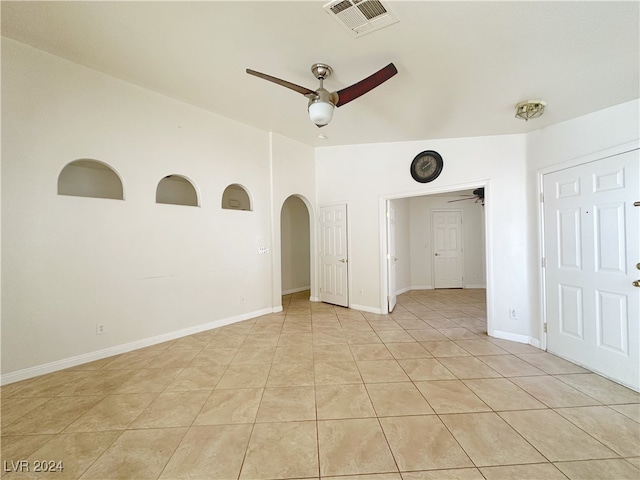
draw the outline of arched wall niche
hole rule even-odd
[[[187,178],[181,175],[173,174],[168,175],[161,179],[157,186],[156,193],[156,203],[163,204],[168,204],[190,206],[199,206],[199,198],[194,184]]]
[[[124,200],[124,194],[123,185],[120,177],[114,169],[104,162],[92,159],[78,159],[67,164],[61,171],[58,177],[57,194],[61,195],[113,199]]]
[[[253,204],[248,190],[240,184],[231,184],[225,188],[222,197],[222,209],[228,209],[249,211],[253,211]]]

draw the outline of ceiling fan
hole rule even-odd
[[[474,200],[474,203],[481,203],[482,206],[484,206],[484,187],[479,187],[481,188],[474,189],[472,195],[462,195],[463,198],[448,201],[447,203],[451,203],[456,202],[468,200]]]
[[[380,70],[366,78],[348,87],[331,93],[323,87],[323,81],[330,76],[333,70],[330,66],[322,63],[316,63],[310,68],[314,75],[320,82],[319,88],[315,91],[275,77],[246,68],[247,73],[283,86],[302,94],[309,99],[308,111],[311,121],[319,127],[327,125],[331,120],[333,113],[334,107],[339,107],[363,95],[386,81],[397,74],[397,70],[392,62]]]

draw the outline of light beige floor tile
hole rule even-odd
[[[614,452],[552,410],[527,410],[523,411],[500,412],[499,415],[550,461],[562,461],[611,458],[617,456]]]
[[[518,464],[546,462],[545,458],[528,443],[501,418],[496,413],[472,413],[468,414],[462,414],[442,415],[440,418],[477,467],[484,466]]]
[[[244,346],[244,343],[243,346],[239,348],[230,365],[237,365],[260,364],[271,363],[273,359],[276,350],[276,346]]]
[[[458,380],[444,380],[438,381],[415,382],[416,386],[432,407],[437,414],[454,413],[465,413],[490,411],[492,409],[487,405],[464,384]]]
[[[637,469],[638,469],[640,473],[640,457],[629,457],[625,459],[625,460],[635,467]]]
[[[212,366],[197,366],[187,367],[183,369],[167,387],[165,391],[184,391],[207,390],[213,390],[228,367],[225,365],[214,365]]]
[[[482,473],[487,480],[528,480],[541,479],[548,480],[566,480],[566,477],[552,463],[541,463],[539,464],[502,466],[488,467],[483,467],[480,469]]]
[[[591,397],[584,394],[570,386],[550,376],[535,376],[533,377],[520,377],[510,378],[511,381],[540,401],[552,408],[579,406],[596,405],[600,403]]]
[[[407,316],[407,318],[396,318],[392,313],[392,316],[399,325],[406,330],[417,330],[426,328],[430,327],[424,321],[416,317],[412,314]]]
[[[611,459],[609,460],[593,460],[565,462],[559,462],[555,464],[566,476],[572,480],[600,480],[604,479],[627,480],[637,480],[640,476],[640,471],[628,462],[622,459]]]
[[[425,347],[433,356],[437,358],[442,357],[449,357],[470,356],[469,352],[468,352],[454,342],[450,340],[443,341],[435,341],[421,342],[421,345]]]
[[[362,383],[362,379],[359,371],[354,361],[316,361],[314,365],[315,373],[315,379],[316,385],[343,384]]]
[[[555,378],[567,384],[605,404],[615,404],[640,403],[640,394],[596,374],[592,373],[581,375],[582,374],[571,375],[560,375]]]
[[[402,327],[390,318],[384,318],[380,319],[367,319],[370,326],[377,332],[384,330],[403,330]]]
[[[434,415],[426,416],[388,417],[379,419],[394,456],[400,470],[405,471],[444,469],[474,466],[469,458],[461,448],[438,417]]]
[[[202,348],[206,347],[208,343],[212,340],[215,335],[210,332],[205,331],[198,334],[191,335],[177,339],[169,348],[174,349],[178,348],[193,349],[201,350]]]
[[[431,358],[432,356],[420,343],[413,341],[415,342],[391,343],[386,343],[385,345],[395,359],[406,359],[427,358]]]
[[[455,343],[467,351],[471,354],[475,356],[482,355],[504,355],[510,353],[496,345],[486,340],[482,339],[474,339],[470,340],[457,340]]]
[[[381,344],[351,344],[351,349],[353,356],[356,361],[373,360],[393,360],[393,357],[385,345]]]
[[[130,426],[130,428],[164,428],[190,426],[211,394],[209,391],[195,391],[191,392],[169,392],[161,393],[138,417]]]
[[[513,354],[530,353],[541,353],[544,352],[540,349],[527,344],[506,340],[493,337],[487,337],[486,340]]]
[[[505,378],[496,378],[494,379],[476,379],[464,380],[464,384],[468,387],[484,402],[495,411],[507,410],[544,409],[545,405]]]
[[[240,347],[226,348],[210,348],[206,347],[191,361],[190,366],[204,366],[225,365],[229,365],[233,359],[239,348]]]
[[[240,471],[253,426],[248,425],[230,425],[196,426],[190,428],[163,471],[159,479],[236,479]]]
[[[66,371],[65,370],[34,378],[29,382],[24,383],[21,387],[12,392],[10,398],[40,397],[50,397],[62,394],[84,380],[86,376],[85,372],[79,371]]]
[[[322,345],[332,345],[347,344],[347,340],[342,332],[323,331],[313,333],[313,346]]]
[[[222,389],[257,388],[261,388],[265,386],[271,366],[270,364],[265,364],[259,365],[253,364],[251,365],[229,365],[227,369],[216,386],[216,389]]]
[[[268,346],[273,347],[277,346],[279,338],[279,333],[264,333],[252,334],[250,333],[245,339],[240,347],[264,347]]]
[[[587,373],[587,370],[572,363],[546,352],[539,353],[531,353],[519,354],[517,356],[548,374],[552,375],[578,373]]]
[[[114,442],[121,432],[103,432],[79,433],[58,434],[49,442],[32,454],[27,460],[31,468],[30,474],[16,476],[22,479],[29,478],[40,478],[75,479],[81,476],[88,467]],[[52,462],[53,469],[48,473],[40,473],[33,471],[36,462],[44,462]],[[11,474],[5,478],[14,478]]]
[[[266,386],[269,387],[296,386],[310,386],[314,385],[314,373],[313,364],[309,362],[307,363],[274,363],[271,367]]]
[[[484,480],[484,478],[477,468],[459,468],[455,469],[449,469],[414,472],[403,472],[402,474],[403,480]]]
[[[404,330],[381,330],[377,332],[377,334],[383,343],[394,343],[411,342],[415,342],[415,339]]]
[[[128,427],[157,396],[157,393],[147,394],[111,395],[103,399],[66,428],[64,433],[75,432],[90,432],[116,430],[122,430]]]
[[[114,369],[101,369],[101,370],[85,372],[85,378],[64,391],[61,395],[65,396],[88,395],[104,395],[113,393],[125,382],[135,375],[137,372],[136,370]]]
[[[0,460],[3,466],[6,464],[12,465],[11,462],[16,466],[20,461],[28,458],[36,451],[48,442],[55,438],[56,434],[40,435],[5,435],[4,432],[1,438]]]
[[[376,412],[379,417],[390,416],[420,415],[433,414],[433,410],[412,382],[400,382],[398,383],[383,383],[367,384],[366,387]]]
[[[350,349],[348,345],[313,345],[313,351],[314,361],[318,362],[329,361],[333,362],[336,361],[353,361],[354,359]]]
[[[475,357],[505,377],[526,376],[546,375],[544,372],[513,355],[509,354],[482,356]]]
[[[471,340],[475,340],[479,339],[478,335],[471,331],[465,328],[459,327],[452,328],[440,328],[438,331],[447,337],[452,340],[463,340],[467,339]]]
[[[80,478],[84,480],[92,479],[96,480],[115,479],[157,479],[187,431],[186,428],[126,430],[106,451]]]
[[[239,479],[280,479],[301,478],[318,476],[318,451],[316,422],[293,422],[256,424],[253,431]]]
[[[118,356],[114,358],[102,368],[106,370],[113,369],[135,370],[144,368],[151,362],[166,350],[166,348],[162,349],[144,349],[132,351]]]
[[[357,361],[356,363],[359,370],[365,383],[381,383],[410,381],[410,379],[400,365],[396,360],[368,360],[364,361]]]
[[[497,372],[483,363],[475,357],[444,357],[439,359],[440,362],[459,379],[488,378],[492,378],[501,377],[501,375]]]
[[[247,336],[246,334],[235,333],[231,332],[225,332],[217,335],[210,343],[206,348],[217,348],[215,349],[224,348],[237,348],[241,346],[245,340]]]
[[[341,480],[403,480],[399,473],[385,473],[383,474],[372,474],[358,475],[336,476],[323,476],[322,479]]]
[[[640,423],[640,404],[627,404],[625,405],[610,405],[610,407],[629,418],[639,423]]]
[[[300,386],[296,387],[265,388],[257,415],[256,422],[277,422],[311,420],[315,420],[316,416],[315,399],[315,388],[312,386]]]
[[[196,348],[177,348],[171,347],[153,358],[152,361],[146,364],[144,368],[151,369],[180,368],[186,367],[202,350],[202,348],[194,349]]]
[[[273,359],[273,364],[292,363],[296,364],[307,363],[312,363],[314,358],[313,351],[313,346],[310,344],[299,344],[295,345],[283,345],[276,347],[275,353]]]
[[[344,420],[326,420],[318,421],[318,433],[320,468],[321,476],[351,475],[358,474],[393,472],[398,471],[377,419],[346,419]]]
[[[348,344],[353,345],[363,345],[380,344],[383,342],[378,335],[372,330],[365,331],[359,330],[347,330],[344,335],[346,339]]]
[[[427,328],[416,330],[406,330],[416,341],[421,342],[444,341],[449,340],[447,337],[434,328],[430,327],[431,328]]]
[[[156,392],[159,393],[163,391],[183,369],[181,368],[146,368],[140,370],[121,385],[112,393],[119,394],[150,393]]]
[[[412,381],[422,381],[437,380],[454,379],[455,377],[444,365],[434,358],[429,358],[425,359],[406,359],[398,361]]]
[[[80,396],[76,397],[55,397],[40,405],[29,413],[29,415],[20,418],[2,429],[2,435],[51,434],[60,432],[65,428],[76,420],[104,398],[103,396]]]
[[[277,346],[285,346],[292,345],[296,346],[301,345],[307,345],[311,346],[312,344],[313,337],[311,333],[294,333],[280,333]]]
[[[580,428],[623,457],[640,456],[640,425],[636,422],[617,412],[605,406],[593,406],[591,407],[583,407],[558,409],[555,411]]]
[[[49,400],[50,400],[50,397],[34,398],[5,398],[1,397],[1,409],[0,424],[2,428],[12,423],[21,417],[26,415],[30,412]]]
[[[317,417],[319,420],[352,418],[375,417],[375,412],[364,384],[349,384],[347,385],[316,385],[316,399]]]
[[[312,330],[310,322],[306,323],[284,322],[281,332],[281,335],[286,334],[310,334]]]
[[[253,389],[227,389],[215,390],[207,400],[192,424],[197,425],[232,424],[249,423],[254,423],[263,393],[263,388]]]

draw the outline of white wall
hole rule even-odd
[[[281,210],[281,264],[282,290],[283,294],[298,292],[310,288],[310,221],[308,209],[302,200],[296,196],[291,196],[284,203]]]
[[[258,255],[258,247],[272,243],[271,144],[268,134],[126,83],[10,40],[2,40],[2,373],[23,377],[59,366],[61,362],[91,359],[91,355],[181,332],[269,312],[280,303],[273,303],[273,255]],[[69,161],[89,157],[109,163],[123,180],[125,200],[115,200],[56,195],[58,174]],[[195,182],[202,207],[155,204],[157,181],[169,174],[181,174]],[[223,189],[234,182],[249,189],[255,206],[252,212],[221,210],[220,205]],[[281,142],[276,150],[278,159],[290,159],[289,143]],[[96,336],[96,324],[105,324],[106,334]],[[312,178],[298,183],[314,183]],[[314,188],[304,189],[313,196]],[[299,148],[291,154],[298,158]]]
[[[535,246],[535,237],[526,218],[528,204],[532,201],[526,194],[526,176],[525,137],[521,135],[502,136],[318,148],[316,152],[318,204],[338,202],[348,202],[350,206],[351,278],[352,303],[383,311],[383,291],[381,246],[384,242],[382,228],[384,223],[380,206],[385,198],[399,198],[462,189],[486,184],[486,206],[488,242],[487,251],[489,305],[488,309],[489,325],[494,334],[500,335],[504,332],[525,338],[531,333],[531,318],[528,310],[531,305],[530,282],[526,252]],[[436,181],[424,185],[416,183],[409,174],[409,167],[416,154],[427,149],[437,150],[443,157],[445,164],[441,175]],[[521,313],[516,320],[508,319],[509,307]]]

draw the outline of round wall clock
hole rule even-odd
[[[439,176],[443,168],[443,160],[440,154],[432,150],[428,150],[420,153],[413,159],[410,169],[411,175],[416,182],[425,183],[433,181]]]

